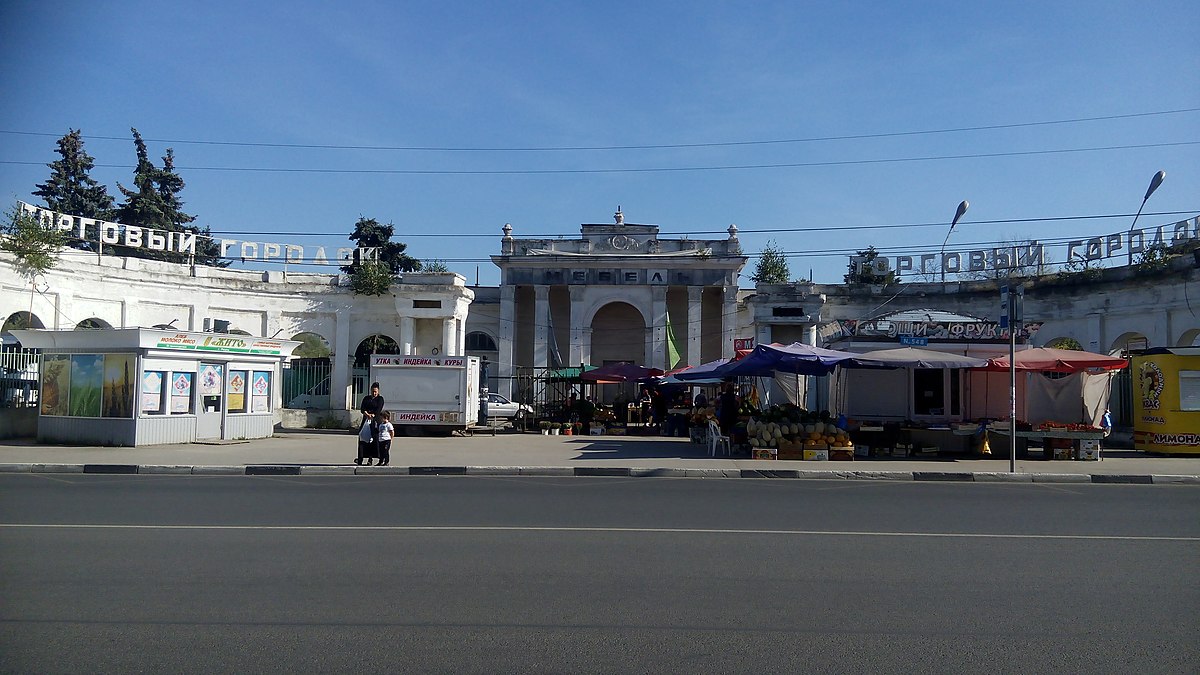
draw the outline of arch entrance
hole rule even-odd
[[[593,316],[590,327],[591,335],[590,363],[596,366],[620,362],[629,362],[640,365],[647,364],[648,336],[645,320],[641,312],[631,304],[623,302],[611,302],[601,307]],[[618,393],[624,393],[628,399],[634,394],[635,383],[599,385],[597,393],[600,401],[608,403],[615,399]]]

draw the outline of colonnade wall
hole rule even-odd
[[[1072,338],[1088,351],[1109,352],[1127,348],[1192,346],[1200,335],[1200,272],[1191,257],[1177,257],[1165,268],[1149,271],[1129,266],[1097,270],[1091,276],[1053,274],[1013,281],[1024,286],[1024,321],[1041,324],[1031,342],[1038,347],[1058,338]],[[993,280],[945,283],[906,283],[883,287],[832,285],[790,285],[761,287],[752,303],[758,326],[771,324],[770,307],[806,304],[805,312],[820,324],[839,319],[864,321],[906,310],[939,310],[997,322],[1001,311],[1000,288],[1004,281]]]

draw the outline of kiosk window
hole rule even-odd
[[[268,371],[253,371],[250,386],[251,392],[251,412],[257,413],[270,411],[270,381],[271,373]]]
[[[194,373],[186,372],[176,372],[171,375],[170,398],[170,414],[192,414],[192,393]]]
[[[142,376],[140,403],[142,413],[158,415],[165,414],[167,408],[166,403],[166,395],[167,387],[163,386],[167,379],[167,373],[162,371],[145,371]]]
[[[1200,411],[1200,371],[1181,371],[1179,373],[1180,411]]]
[[[246,412],[246,405],[247,371],[243,370],[230,370],[227,392],[227,412],[236,413]]]

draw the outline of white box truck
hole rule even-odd
[[[374,355],[371,362],[370,375],[371,382],[378,382],[393,424],[401,433],[440,433],[445,434],[468,429],[477,424],[480,405],[479,394],[480,362],[478,357],[466,356],[441,357],[429,356]]]

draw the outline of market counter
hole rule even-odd
[[[1042,439],[1043,459],[1053,459],[1054,439],[1070,441],[1071,458],[1081,460],[1097,460],[1101,458],[1101,441],[1107,436],[1103,430],[1086,430],[1044,429],[1042,430],[1017,430],[1015,434],[1019,444],[1018,451],[1023,452],[1028,449],[1020,447],[1027,444],[1028,439]],[[1007,438],[1011,432],[1007,424],[1000,425],[995,424],[987,426],[988,431]]]

